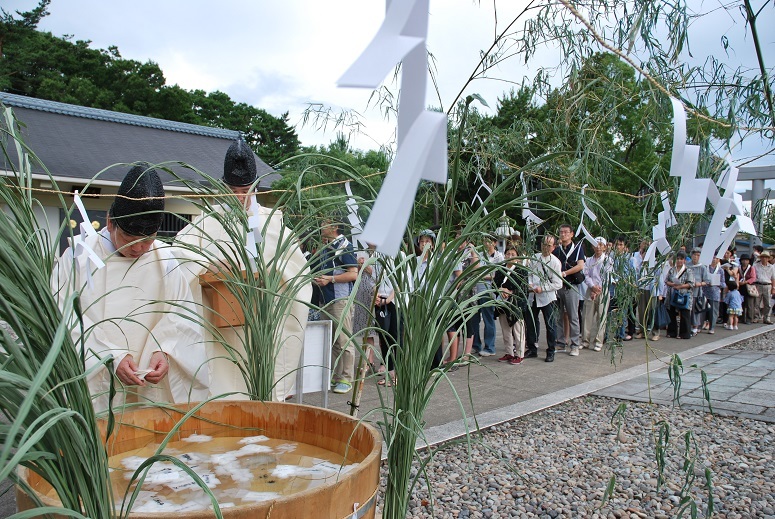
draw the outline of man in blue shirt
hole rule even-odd
[[[334,366],[334,373],[332,379],[333,392],[340,394],[348,393],[351,389],[354,376],[354,347],[351,340],[352,330],[353,306],[345,311],[353,286],[358,274],[358,267],[351,243],[341,233],[340,224],[329,218],[321,221],[321,236],[325,244],[321,254],[319,271],[321,274],[313,280],[321,289],[323,299],[321,313],[333,321],[334,336],[332,347],[332,362]],[[341,327],[340,334],[335,332]]]

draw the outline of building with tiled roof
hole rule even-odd
[[[52,231],[60,225],[65,216],[57,195],[45,193],[56,185],[58,190],[68,193],[79,191],[103,196],[99,198],[84,198],[91,219],[104,224],[104,216],[120,183],[128,169],[127,164],[139,161],[163,165],[175,174],[160,171],[168,195],[190,193],[180,178],[195,182],[203,182],[200,171],[214,178],[221,178],[224,158],[229,146],[240,134],[236,131],[177,122],[74,105],[0,92],[0,103],[11,110],[19,126],[18,131],[24,143],[41,160],[31,164],[36,196],[43,206],[40,217]],[[0,156],[0,175],[10,176],[19,168],[15,145],[5,138],[6,155]],[[259,179],[258,192],[269,190],[273,182],[281,176],[256,155]],[[197,210],[183,199],[170,199],[165,209],[187,220]],[[171,214],[162,228],[165,234],[173,234],[185,223]],[[264,197],[263,203],[272,201]],[[181,164],[192,166],[196,171]]]

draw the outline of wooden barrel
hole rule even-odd
[[[380,435],[375,428],[339,412],[298,404],[249,401],[219,401],[206,404],[183,424],[172,441],[180,440],[196,433],[216,437],[245,437],[260,434],[273,438],[304,443],[323,448],[346,457],[349,463],[358,463],[357,467],[340,476],[337,481],[277,499],[238,507],[222,509],[224,518],[243,519],[251,518],[294,519],[303,517],[340,519],[354,517],[374,518],[376,495],[379,483],[380,456],[382,443]],[[178,406],[178,412],[157,408],[143,408],[117,415],[117,425],[108,443],[108,454],[112,456],[162,441],[166,435],[192,406]],[[213,511],[209,510],[174,514],[144,513],[130,513],[132,519],[157,519],[161,516],[200,519],[215,517]],[[43,497],[50,490],[50,486],[30,471],[20,467],[20,475]],[[35,507],[28,496],[17,487],[17,506],[20,511]],[[50,498],[40,497],[46,505],[58,506]]]

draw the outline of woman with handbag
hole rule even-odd
[[[750,258],[746,253],[740,256],[740,269],[739,289],[740,293],[743,297],[743,316],[741,320],[745,324],[751,324],[755,313],[755,303],[758,296],[758,288],[755,283],[757,278],[756,269],[751,263]]]
[[[670,323],[668,326],[667,337],[674,338],[688,339],[692,337],[691,328],[692,290],[694,286],[694,279],[693,272],[686,265],[686,253],[679,250],[675,256],[675,263],[668,273],[666,284],[668,288],[669,300],[670,305],[668,311],[670,315]],[[679,318],[680,320],[680,331],[679,328]]]
[[[522,364],[525,354],[525,342],[524,316],[529,310],[527,304],[527,271],[522,265],[516,247],[512,245],[507,245],[504,254],[506,261],[501,270],[497,270],[494,275],[494,286],[498,290],[501,304],[496,308],[496,315],[501,326],[503,340],[506,352],[498,361],[516,365]]]

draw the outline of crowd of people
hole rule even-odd
[[[536,358],[545,343],[545,362],[553,362],[558,351],[576,357],[582,350],[601,351],[607,342],[660,337],[687,339],[704,331],[713,335],[718,324],[734,331],[740,324],[761,322],[770,324],[775,271],[770,252],[759,246],[738,258],[733,248],[707,265],[700,264],[701,248],[679,249],[654,266],[644,259],[650,242],[643,240],[632,254],[625,237],[595,238],[589,255],[569,225],[562,224],[557,235],[543,234],[538,252],[529,254],[517,235],[500,250],[495,235],[455,236],[455,266],[442,282],[444,296],[457,306],[430,366],[456,369],[474,356],[496,356],[496,333],[499,324],[505,352],[496,360],[519,366],[526,358]],[[212,302],[202,288],[201,275],[223,269],[228,252],[239,246],[215,213],[205,214],[182,231],[171,245],[156,240],[164,208],[164,190],[157,172],[147,164],[134,166],[123,180],[103,230],[68,249],[57,263],[51,282],[62,306],[73,290],[81,291],[83,327],[72,325],[73,340],[84,345],[90,386],[100,409],[106,408],[112,379],[129,390],[121,394],[130,401],[183,402],[222,395],[249,398],[245,375],[245,331],[236,325],[214,330]],[[402,306],[395,299],[423,286],[439,251],[448,250],[433,230],[425,229],[416,237],[412,287],[393,287],[390,260],[370,261],[373,250],[356,251],[337,218],[324,216],[320,225],[321,247],[305,259],[300,243],[285,249],[283,280],[294,279],[311,267],[313,282],[299,290],[283,321],[280,344],[272,359],[275,371],[273,398],[283,401],[294,392],[292,374],[298,367],[310,299],[317,318],[333,320],[331,389],[336,393],[350,393],[356,376],[356,344],[364,343],[371,364],[385,374],[378,383],[389,386],[396,384],[395,360],[401,351]],[[234,198],[213,209],[220,214],[244,210],[263,220],[264,256],[273,257],[284,234],[281,213],[254,206],[248,195],[257,178],[253,153],[240,139],[227,152],[222,180]],[[475,283],[466,283],[464,273],[475,272]],[[105,265],[95,269],[95,256]]]
[[[557,236],[545,234],[540,242],[540,252],[526,255],[524,245],[517,240],[507,243],[502,253],[497,250],[497,237],[485,234],[478,247],[466,239],[460,242],[460,261],[446,287],[452,291],[456,290],[455,278],[472,265],[484,271],[476,285],[474,294],[457,294],[455,299],[479,306],[469,319],[453,322],[447,333],[447,341],[439,346],[433,368],[452,362],[451,369],[469,361],[471,355],[486,357],[495,355],[496,321],[500,326],[505,351],[497,360],[518,366],[527,358],[539,357],[539,349],[546,345],[545,362],[553,362],[558,351],[576,357],[585,349],[599,353],[607,342],[643,339],[658,341],[662,338],[690,339],[699,333],[715,334],[718,325],[734,330],[742,323],[772,323],[772,298],[775,294],[775,266],[770,262],[771,254],[760,246],[754,246],[752,257],[745,254],[738,257],[735,249],[726,251],[723,258],[714,258],[708,266],[700,263],[701,247],[692,248],[687,255],[684,245],[653,266],[645,258],[650,242],[643,239],[632,252],[624,235],[610,240],[598,236],[588,256],[583,242],[575,241],[572,226],[561,225]],[[400,341],[396,340],[400,319],[393,304],[389,332],[381,328],[381,320],[375,317],[382,359],[387,359],[388,385],[395,383],[392,358],[400,353]],[[359,275],[375,277],[370,282],[360,284],[358,300],[366,305],[372,300],[377,315],[381,315],[384,298],[395,299],[392,287],[384,288],[387,277],[369,270]],[[436,233],[425,229],[415,241],[421,271],[426,267],[436,245]],[[365,324],[350,330],[356,336],[369,326]],[[374,297],[374,287],[381,284],[380,297]],[[345,392],[348,388],[334,385],[337,392]],[[542,324],[546,334],[542,340]]]

